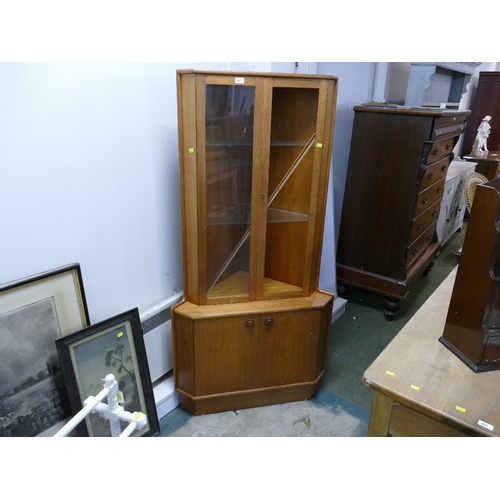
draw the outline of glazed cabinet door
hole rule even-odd
[[[198,104],[203,119],[199,121],[198,135],[204,148],[198,163],[199,190],[199,228],[203,229],[200,235],[200,282],[203,304],[250,300],[251,255],[255,252],[252,227],[252,207],[256,177],[255,108],[261,114],[255,78],[215,77],[206,76],[203,80],[203,87],[198,93],[206,99]]]
[[[313,255],[319,244],[315,229],[318,216],[318,200],[324,200],[328,169],[320,170],[325,157],[330,158],[324,135],[332,130],[327,127],[326,103],[328,98],[327,83],[289,81],[285,80],[273,80],[271,92],[272,109],[270,115],[270,125],[267,166],[263,173],[262,197],[266,200],[265,224],[261,233],[265,238],[263,258],[258,261],[264,267],[259,269],[259,277],[263,277],[262,285],[258,286],[259,299],[267,299],[305,296],[310,294],[317,283],[317,269]]]
[[[317,288],[331,147],[335,93],[334,81],[312,78],[296,78],[199,73],[180,73],[178,81],[183,219],[184,276],[186,299],[193,303],[203,305],[308,296]]]

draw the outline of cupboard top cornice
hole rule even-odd
[[[230,75],[239,76],[251,76],[275,78],[283,78],[306,79],[325,79],[337,81],[338,77],[330,75],[307,74],[287,73],[261,72],[256,72],[248,71],[250,72],[236,71],[214,71],[206,70],[184,69],[180,69],[176,71],[179,74],[191,74],[214,75],[226,76]]]
[[[471,110],[457,110],[449,109],[427,108],[418,108],[398,106],[399,107],[369,105],[359,105],[354,107],[354,111],[370,112],[375,113],[381,113],[401,115],[417,115],[441,117],[452,116],[465,116],[470,114]]]

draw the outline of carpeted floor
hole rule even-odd
[[[363,385],[361,381],[363,373],[449,274],[459,262],[455,253],[462,246],[466,228],[466,222],[464,228],[455,234],[442,248],[428,276],[419,278],[411,288],[408,297],[403,301],[398,315],[391,321],[387,321],[382,312],[384,298],[378,294],[355,288],[351,288],[345,313],[332,325],[327,368],[327,375],[324,379],[323,388],[356,405],[367,411],[371,409],[372,391]]]
[[[161,421],[162,436],[181,437],[339,437],[362,436],[366,435],[368,414],[357,407],[320,388],[314,398],[310,400],[232,411],[196,416],[183,415],[185,419],[177,419],[177,424],[166,417]],[[179,417],[184,410],[176,409]]]
[[[429,275],[420,278],[412,287],[406,300],[402,302],[400,312],[393,321],[387,321],[382,312],[384,297],[364,290],[352,288],[348,300],[345,313],[332,325],[327,365],[327,369],[320,388],[311,400],[200,416],[195,416],[178,407],[160,420],[161,437],[217,436],[279,437],[314,437],[363,437],[366,433],[373,394],[362,382],[362,374],[440,284],[457,264],[456,250],[462,246],[466,223],[464,229],[456,233],[442,248]]]

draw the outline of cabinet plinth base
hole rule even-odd
[[[181,407],[185,410],[196,415],[198,415],[243,409],[306,400],[312,398],[317,391],[319,379],[313,383],[295,384],[288,386],[265,388],[199,397],[195,397],[178,390],[181,397]]]
[[[434,264],[433,260],[439,252],[440,244],[438,241],[430,244],[420,257],[415,261],[407,271],[405,279],[395,279],[382,275],[351,267],[337,263],[337,289],[344,294],[345,297],[350,285],[359,288],[363,289],[386,296],[384,304],[384,314],[387,320],[391,320],[396,316],[400,308],[400,301],[406,298],[409,291],[409,287],[421,276],[427,276]]]

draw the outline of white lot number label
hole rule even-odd
[[[479,425],[493,432],[494,426],[479,419],[478,424]]]

